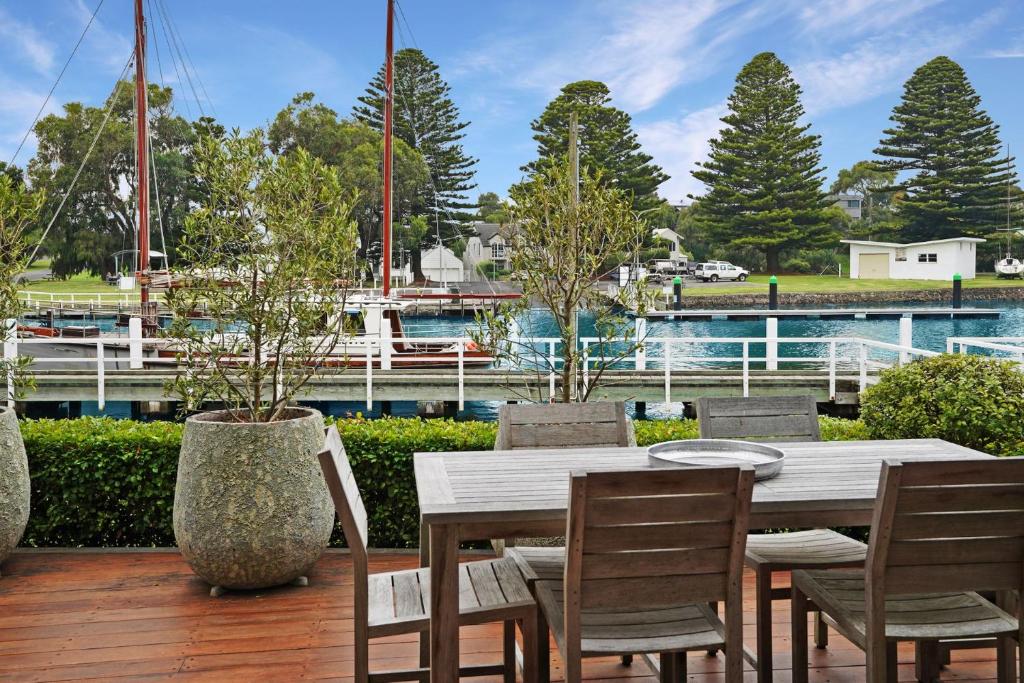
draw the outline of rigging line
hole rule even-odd
[[[172,29],[177,37],[189,65],[191,71],[199,85],[199,89],[202,91],[204,98],[214,117],[216,117],[217,113],[213,103],[207,92],[203,81],[193,61],[187,44],[181,36],[177,28],[169,11],[165,9],[165,13],[170,21]],[[162,0],[159,0],[162,4]]]
[[[168,270],[168,254],[162,217],[162,210],[159,191],[156,158],[153,152],[153,126],[147,127],[147,146],[149,159],[152,169],[153,190],[154,192],[158,223],[164,262],[164,269]]]
[[[84,169],[86,164],[110,118],[124,82],[125,77],[134,59],[134,49],[117,80],[117,84],[111,97],[101,124],[94,137],[62,199],[34,249],[29,261],[34,261],[41,246],[60,214]]]
[[[168,51],[173,69],[178,83],[183,85],[185,82],[178,69],[178,63],[174,55],[174,51],[171,45],[169,34],[165,21],[155,22],[161,28]],[[194,118],[186,96],[181,98],[187,114],[190,119]],[[160,18],[158,13],[156,18]],[[156,42],[156,36],[153,41]]]
[[[405,25],[409,33],[410,38],[414,48],[419,49],[417,44],[413,33],[412,28],[405,15],[404,10],[400,2],[396,0],[396,6],[398,7],[400,19]]]
[[[99,0],[87,23],[73,48],[71,53],[65,62],[54,83],[40,107],[28,129],[22,138],[14,154],[11,158],[9,164],[13,164],[16,159],[22,150],[28,138],[54,93],[72,60],[76,54],[105,0]]]
[[[158,72],[160,75],[160,82],[163,87],[167,87],[166,79],[163,72],[159,46],[159,40],[154,36],[153,45],[158,67]],[[156,11],[152,0],[146,0],[149,7],[151,16],[156,16]]]
[[[200,112],[200,116],[205,116],[205,112],[194,83],[184,56],[180,43],[182,42],[174,25],[170,17],[169,13],[163,0],[156,0],[158,8],[159,8],[167,30],[170,32],[171,38],[178,55],[178,59],[182,65],[182,69],[185,74],[188,85],[192,92],[194,100]]]

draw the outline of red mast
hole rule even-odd
[[[383,268],[383,294],[386,298],[390,295],[391,279],[392,195],[392,140],[394,85],[393,46],[394,0],[387,0],[387,20],[386,43],[384,117],[383,202],[382,248]]]
[[[135,0],[135,22],[136,132],[137,212],[138,246],[139,250],[138,275],[140,286],[141,302],[144,306],[149,300],[150,247],[149,242],[149,185],[147,97],[147,84],[145,59],[146,45],[145,22],[143,12],[143,0]]]

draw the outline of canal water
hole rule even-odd
[[[915,319],[913,326],[913,347],[944,352],[947,337],[1024,336],[1024,302],[993,301],[980,303],[976,307],[997,308],[1002,312],[998,319]],[[779,337],[803,338],[848,336],[892,343],[898,343],[898,320],[781,320],[778,324]],[[660,337],[736,338],[765,336],[765,321],[686,321],[650,320],[647,332],[652,341]],[[473,319],[447,316],[403,316],[405,331],[411,336],[461,336],[474,327]],[[692,345],[680,350],[673,349],[673,367],[684,367],[689,363],[676,357],[739,357],[741,344],[718,345]],[[549,315],[542,311],[532,311],[520,321],[523,336],[555,337],[555,326]],[[362,415],[373,418],[379,415],[379,406],[367,412],[365,402],[324,402],[317,405],[321,410],[336,416]],[[469,402],[458,418],[492,420],[496,417],[498,402]],[[819,357],[827,355],[826,345],[780,345],[779,357]],[[682,410],[681,404],[649,404],[646,411],[649,418],[678,417]],[[415,402],[392,402],[392,415],[413,417],[417,411]],[[662,367],[663,349],[661,344],[653,343],[647,346],[651,367]],[[112,402],[107,404],[104,414],[116,417],[129,417],[129,405]],[[584,314],[581,318],[581,335],[594,335],[593,320]],[[750,357],[764,357],[764,345],[751,344]],[[113,320],[98,320],[84,323],[100,325],[103,330],[113,330]],[[99,414],[96,404],[82,405],[82,414]],[[58,324],[83,324],[83,321],[57,321]],[[880,308],[899,308],[898,304],[883,304]],[[905,308],[914,308],[915,304],[907,304]]]

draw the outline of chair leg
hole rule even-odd
[[[1016,651],[1015,642],[1012,638],[1006,637],[997,638],[996,652],[997,650],[997,679],[998,683],[1012,683],[1016,678],[1016,662],[1017,658]]]
[[[828,626],[824,619],[822,612],[820,610],[815,612],[814,642],[818,649],[827,649],[829,636],[828,633]]]
[[[887,683],[898,683],[898,654],[896,641],[888,641],[885,648],[886,666],[886,679]]]
[[[503,679],[504,683],[516,683],[516,674],[517,668],[516,655],[515,620],[506,620],[503,624]]]
[[[917,679],[920,683],[935,683],[939,681],[940,661],[939,644],[935,641],[919,641],[915,643],[915,671]]]
[[[755,574],[756,630],[757,674],[758,683],[770,683],[773,679],[772,619],[772,572],[768,569],[759,566]]]
[[[674,653],[659,653],[660,677],[660,683],[677,683],[676,667],[677,659]]]
[[[536,611],[536,629],[535,646],[536,658],[537,680],[541,683],[549,683],[550,679],[550,638],[548,625],[542,610],[538,608]]]
[[[633,655],[621,655],[621,662],[623,666],[631,666],[633,661]]]
[[[687,665],[687,652],[676,652],[676,664],[675,662],[677,678],[681,683],[686,683],[688,674]]]
[[[708,605],[709,608],[713,613],[718,614],[718,602],[709,602]],[[716,657],[718,651],[715,647],[707,650],[707,655],[710,657]]]
[[[794,586],[791,592],[791,641],[792,663],[792,683],[807,683],[808,677],[808,635],[807,630],[808,602],[807,598],[799,589]]]
[[[538,641],[539,636],[538,629],[538,620],[534,618],[527,618],[519,623],[522,635],[523,647],[523,683],[540,683],[539,661],[540,649]],[[547,638],[546,631],[542,637]],[[514,680],[514,668],[513,670],[513,682]]]

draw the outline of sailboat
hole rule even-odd
[[[996,261],[994,267],[998,278],[1024,278],[1024,264],[1012,254],[1013,235],[1015,231],[1011,226],[1011,218],[1012,208],[1010,179],[1007,179],[1007,217],[1006,228],[999,231],[1006,233],[1007,241],[1005,256]],[[1009,146],[1007,146],[1007,158],[1008,166],[1010,159]]]

